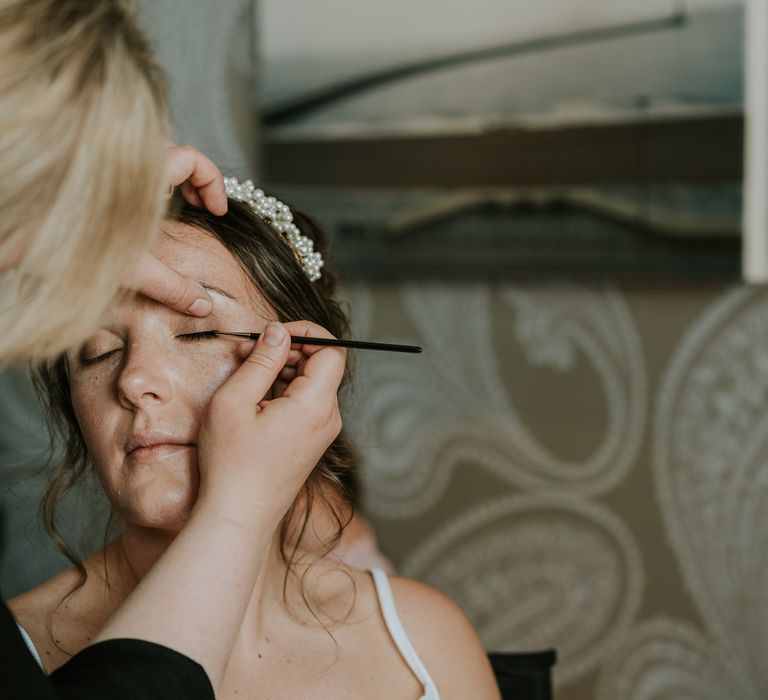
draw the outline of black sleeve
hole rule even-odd
[[[179,653],[165,647],[145,641],[129,639],[111,640],[89,646],[71,659],[47,678],[29,652],[12,616],[4,603],[0,603],[0,696],[5,700],[168,700],[214,700],[214,692],[206,673],[200,665]]]
[[[55,691],[28,650],[25,643],[20,634],[14,619],[4,602],[0,602],[0,667],[2,671],[0,682],[1,696],[10,700],[56,700]]]
[[[158,700],[172,698],[176,700],[214,700],[213,688],[203,668],[185,656],[166,647],[140,640],[130,639],[117,639],[98,643],[86,648],[52,674],[49,679],[56,689],[56,698],[62,700],[88,699],[99,700]]]

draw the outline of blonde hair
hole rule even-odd
[[[0,363],[49,358],[80,341],[89,332],[116,293],[126,269],[154,239],[162,213],[168,124],[165,83],[145,37],[136,27],[129,3],[116,0],[0,0],[0,249],[19,245],[24,248],[13,275],[5,268],[0,289]],[[17,299],[9,299],[10,287],[18,281]]]

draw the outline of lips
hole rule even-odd
[[[195,446],[191,439],[157,431],[133,432],[125,444],[125,454],[135,459],[160,458],[180,451],[186,448]]]

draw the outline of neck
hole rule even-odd
[[[122,534],[107,547],[107,568],[110,587],[115,593],[119,603],[129,595],[171,544],[176,536],[175,532],[137,526],[127,523]],[[249,636],[263,636],[266,621],[278,614],[283,606],[283,583],[286,567],[280,556],[277,530],[272,538],[264,564],[255,581],[251,598],[242,626]]]
[[[335,531],[336,523],[319,510],[313,516],[311,525],[304,533],[289,573],[280,553],[278,527],[273,534],[264,563],[254,583],[248,607],[242,621],[233,655],[233,663],[243,662],[246,668],[251,664],[255,654],[259,655],[282,638],[285,648],[292,648],[296,634],[303,635],[313,627],[321,632],[324,642],[327,636],[326,625],[334,626],[348,613],[354,600],[354,584],[350,585],[350,576],[331,560],[317,558],[325,543]],[[172,543],[177,532],[140,527],[127,523],[123,532],[105,551],[109,606],[114,610],[133,590]],[[313,611],[319,612],[325,622],[320,622]],[[341,575],[327,575],[335,571]]]

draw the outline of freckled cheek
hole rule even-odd
[[[186,385],[194,388],[194,401],[202,409],[206,408],[216,390],[222,385],[241,364],[236,356],[234,347],[212,352],[204,357],[197,357],[190,375],[194,378]]]
[[[71,396],[74,412],[88,451],[98,472],[102,470],[105,464],[109,464],[113,461],[115,450],[115,443],[114,439],[115,429],[113,424],[117,418],[114,412],[118,410],[114,403],[110,404],[106,395],[98,383],[90,383],[72,387]]]

